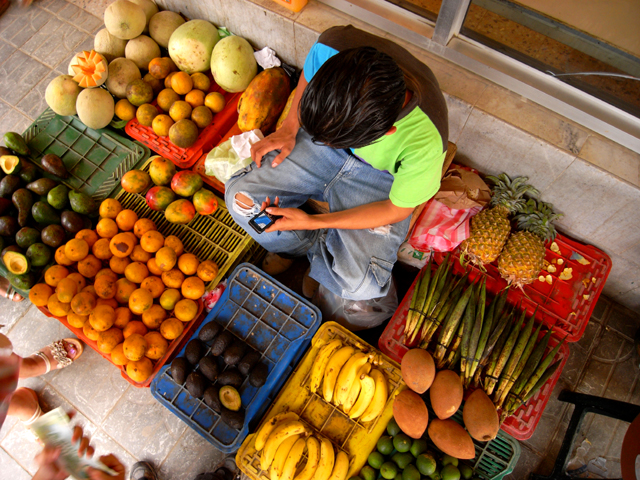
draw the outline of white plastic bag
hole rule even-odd
[[[242,158],[236,153],[231,144],[231,138],[216,147],[210,151],[205,160],[205,174],[211,176],[215,176],[218,180],[224,184],[238,171],[249,165],[252,161],[251,157],[246,158]]]

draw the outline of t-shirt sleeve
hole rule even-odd
[[[335,49],[318,42],[313,45],[306,58],[303,70],[307,82],[311,81],[311,80],[315,74],[326,61],[339,52]]]
[[[447,152],[439,154],[426,150],[411,152],[410,156],[403,159],[399,168],[394,176],[394,180],[389,195],[390,200],[395,206],[403,208],[413,208],[431,199],[437,192],[440,186],[442,166]]]

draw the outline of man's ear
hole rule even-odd
[[[391,135],[397,131],[397,130],[396,126],[392,126],[385,134],[386,135]]]

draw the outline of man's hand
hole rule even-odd
[[[262,158],[268,153],[275,150],[280,150],[280,152],[275,158],[272,163],[272,167],[276,167],[289,155],[295,146],[297,132],[283,126],[283,127],[265,138],[252,145],[251,150],[251,156],[253,160],[260,169]]]
[[[88,473],[91,480],[124,480],[125,474],[125,469],[121,462],[114,455],[110,454],[105,456],[101,456],[99,460],[105,465],[115,471],[118,474],[115,476],[110,475],[96,469],[90,468],[88,469]]]
[[[311,230],[315,229],[313,220],[313,216],[308,214],[301,210],[296,208],[288,208],[270,207],[266,209],[268,213],[281,217],[270,227],[264,231],[269,232],[281,231],[300,230]]]
[[[42,452],[36,456],[36,463],[40,466],[32,480],[65,480],[70,475],[57,463],[60,453],[60,448],[45,447]],[[83,435],[83,431],[81,427],[77,426],[73,428],[72,442],[79,442],[78,456],[90,458],[94,455],[94,448],[89,443],[89,438]]]

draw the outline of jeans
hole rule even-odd
[[[373,229],[352,230],[332,229],[308,231],[288,231],[257,234],[248,224],[249,219],[260,211],[260,206],[267,196],[273,201],[278,195],[281,208],[298,208],[309,199],[328,202],[331,212],[341,211],[374,202],[387,200],[393,180],[392,174],[377,170],[348,152],[313,143],[306,132],[300,129],[297,135],[295,148],[278,167],[272,169],[271,164],[278,152],[271,152],[264,157],[260,169],[253,163],[233,176],[226,184],[225,201],[234,220],[268,251],[296,256],[306,255],[311,265],[310,276],[338,296],[355,301],[383,297],[389,289],[392,268],[397,258],[397,252],[408,231],[410,217],[398,223]],[[233,199],[237,193],[242,193],[253,200],[253,208],[245,208]]]

